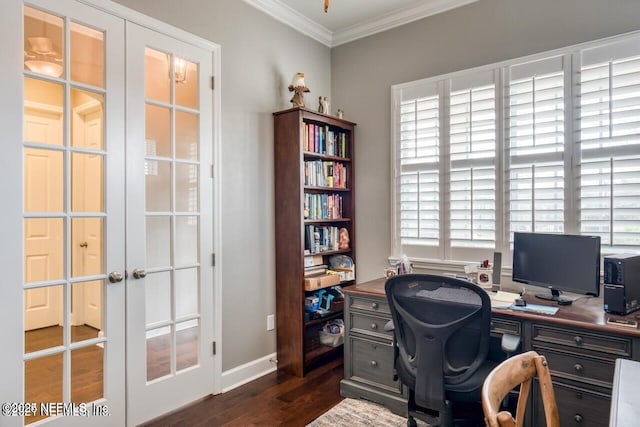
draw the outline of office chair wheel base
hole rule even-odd
[[[407,420],[407,427],[417,427],[417,423],[415,419],[414,418],[410,416]]]

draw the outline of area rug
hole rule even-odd
[[[407,422],[406,418],[394,414],[384,407],[368,401],[348,398],[342,401],[312,422],[306,427],[334,427],[338,426],[361,427],[405,427]],[[418,420],[418,426],[424,427],[428,425],[423,422]]]

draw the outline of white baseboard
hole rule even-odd
[[[271,361],[276,361],[276,353],[271,354],[263,357],[239,366],[223,372],[221,381],[222,383],[222,394],[261,377],[275,371],[277,368],[276,364]]]

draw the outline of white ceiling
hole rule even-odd
[[[436,14],[477,1],[478,0],[331,0],[329,11],[325,14],[323,8],[324,0],[243,0],[246,2],[286,24],[328,46],[332,47]]]

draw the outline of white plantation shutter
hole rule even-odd
[[[558,56],[539,61],[511,66],[506,70],[508,78],[505,103],[507,123],[505,135],[508,162],[509,198],[508,202],[510,241],[514,232],[535,232],[564,233],[564,218],[565,176],[564,172],[565,120],[565,84],[564,57]]]
[[[580,125],[579,139],[581,160],[580,179],[580,233],[601,236],[603,246],[607,246],[611,252],[640,249],[640,43],[635,39],[583,51],[580,75],[580,93],[581,99],[579,111]]]
[[[449,186],[450,202],[450,247],[494,248],[496,236],[496,168],[495,164],[496,148],[496,99],[494,77],[494,72],[490,71],[450,81],[451,88],[449,108],[449,124],[450,176]]]
[[[405,254],[414,259],[473,261],[486,258],[495,250],[505,251],[505,264],[510,262],[510,246],[515,231],[600,235],[603,253],[640,253],[640,32],[631,34],[417,81],[393,86],[393,186],[393,256]]]
[[[399,98],[399,152],[396,154],[399,160],[399,197],[397,210],[399,218],[399,232],[402,245],[419,245],[437,248],[440,243],[440,177],[439,173],[440,163],[440,97],[438,85],[429,85],[420,91],[404,90]]]

